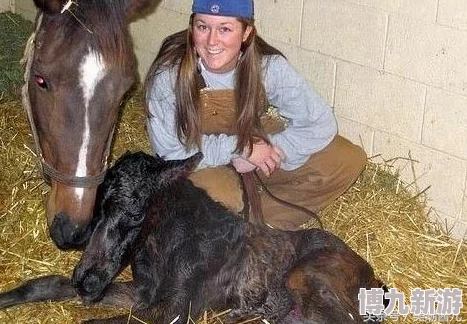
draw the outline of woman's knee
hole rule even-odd
[[[229,209],[235,212],[239,212],[243,210],[244,205],[243,198],[243,191],[240,178],[232,168],[225,166],[221,166],[219,167],[202,169],[191,174],[189,178],[194,184],[194,185],[204,189],[213,199],[225,205]]]
[[[367,155],[363,148],[359,146],[354,144],[347,140],[349,143],[346,149],[346,158],[348,166],[348,170],[349,176],[354,177],[360,175],[364,169],[366,165],[367,161]]]

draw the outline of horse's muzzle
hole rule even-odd
[[[64,250],[69,250],[73,249],[78,250],[83,250],[88,242],[91,232],[88,226],[79,226],[72,223],[70,217],[65,213],[61,212],[56,214],[49,228],[49,233],[53,241],[59,249]]]
[[[72,284],[74,288],[78,294],[81,298],[84,304],[89,304],[97,302],[103,298],[104,291],[110,282],[109,278],[111,278],[108,272],[104,269],[98,269],[94,267],[88,268],[84,266],[81,260],[75,268],[72,277]]]

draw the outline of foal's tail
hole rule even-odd
[[[57,275],[50,275],[30,280],[19,286],[9,291],[0,294],[0,309],[6,308],[21,304],[46,301],[55,301],[70,300],[78,296],[72,285],[70,278]]]

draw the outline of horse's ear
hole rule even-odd
[[[46,13],[52,14],[60,12],[68,0],[34,0],[34,2],[37,8]]]
[[[125,0],[126,10],[126,16],[128,20],[131,20],[140,15],[142,15],[146,12],[155,7],[160,1],[161,0]]]
[[[186,178],[197,166],[203,157],[203,153],[199,152],[188,158],[183,160],[173,160],[165,161],[167,164],[165,169],[161,172],[159,180],[164,184],[167,184],[177,180],[180,178]]]

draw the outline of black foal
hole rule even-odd
[[[186,323],[189,316],[196,319],[206,309],[231,310],[223,321],[231,324],[252,317],[262,317],[270,323],[337,324],[363,323],[357,296],[359,288],[378,288],[383,286],[375,277],[372,267],[336,236],[324,230],[312,229],[292,232],[275,230],[245,222],[209,197],[204,190],[194,186],[186,177],[196,166],[202,157],[200,153],[186,160],[168,161],[139,152],[122,156],[109,171],[99,193],[100,206],[96,211],[97,223],[71,279],[58,276],[52,276],[35,279],[11,291],[0,295],[0,308],[32,301],[68,299],[79,295],[85,303],[99,302],[133,308],[133,315],[142,321],[159,324]],[[141,323],[137,320],[128,320],[128,315],[109,319],[94,319],[88,323]],[[131,265],[133,281],[124,283],[113,281],[127,265]]]

